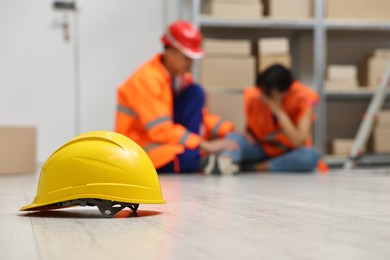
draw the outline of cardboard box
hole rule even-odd
[[[331,80],[346,82],[350,82],[354,83],[357,82],[357,78],[358,74],[357,71],[357,67],[354,65],[338,65],[330,64],[332,65],[328,65],[327,72],[327,79]]]
[[[211,2],[210,10],[211,14],[213,17],[222,18],[228,18],[251,19],[258,19],[262,17],[262,12],[263,13],[262,7],[259,3],[255,5],[253,4],[235,4],[227,3]]]
[[[246,123],[244,114],[243,101],[243,93],[233,93],[211,92],[207,92],[207,106],[210,113],[215,114],[221,117],[222,119],[230,121],[235,125],[235,130],[241,131],[245,129],[245,125]]]
[[[313,0],[269,0],[269,17],[279,19],[308,19],[313,17]]]
[[[390,57],[382,56],[373,56],[368,59],[367,66],[367,85],[370,87],[376,87],[381,83],[382,77],[387,67],[390,62]],[[390,81],[389,84],[390,86]]]
[[[377,127],[381,127],[390,128],[390,110],[381,110],[377,115],[376,125]],[[390,136],[388,137],[389,139],[390,137]]]
[[[390,49],[375,49],[374,52],[374,56],[377,57],[381,57],[390,59]]]
[[[277,64],[279,64],[284,66],[287,68],[291,68],[291,55],[287,54],[276,54],[274,55],[261,55],[259,56],[258,67],[258,71],[261,72],[265,69],[272,65]]]
[[[368,1],[364,0],[326,0],[326,8],[327,18],[334,19],[351,19],[374,20],[390,20],[390,0],[372,0]]]
[[[360,88],[356,80],[354,81],[356,82],[346,82],[338,81],[326,80],[324,83],[324,85],[325,89],[332,90],[356,90],[360,89]]]
[[[268,55],[283,54],[287,54],[290,52],[289,43],[289,39],[284,37],[277,37],[273,38],[263,38],[258,40],[258,53],[262,55]]]
[[[340,156],[348,156],[350,153],[353,143],[354,140],[352,139],[346,139],[341,138],[339,139],[333,139],[332,142],[332,154]],[[363,148],[363,153],[366,149],[367,148]]]
[[[224,4],[243,5],[250,5],[255,6],[259,5],[259,0],[202,0],[200,1],[201,7],[201,13],[204,15],[211,15],[212,13],[212,3]]]
[[[206,89],[221,88],[242,89],[247,86],[253,86],[255,83],[255,59],[252,57],[214,57],[210,56],[201,60],[200,73],[200,80],[202,84]]]
[[[228,39],[230,40],[224,39],[204,39],[203,44],[203,48],[206,54],[207,55],[211,54],[213,55],[217,54],[230,55],[248,55],[248,57],[251,53],[251,44],[250,40],[238,40]]]
[[[257,5],[261,2],[258,0],[212,0],[212,2],[217,3],[227,4],[231,4],[248,5]]]
[[[34,173],[36,170],[36,129],[32,127],[20,127],[4,126],[0,126],[0,173]]]
[[[385,153],[390,152],[390,127],[376,127],[374,128],[373,139],[373,148],[374,152],[379,153]]]

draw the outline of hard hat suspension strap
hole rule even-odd
[[[139,206],[139,204],[126,203],[107,200],[96,199],[92,199],[86,198],[88,199],[80,199],[72,200],[56,203],[56,206],[64,207],[73,205],[88,206],[97,206],[99,210],[104,217],[112,217],[121,210],[126,207],[130,208],[133,212],[136,212]]]

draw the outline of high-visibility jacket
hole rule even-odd
[[[244,100],[247,123],[247,128],[261,144],[266,154],[271,157],[277,156],[294,149],[294,147],[288,136],[284,133],[279,124],[277,119],[273,114],[269,106],[265,102],[261,100],[261,90],[255,87],[251,87],[246,89],[244,93]],[[319,100],[317,93],[304,85],[297,81],[294,81],[287,92],[285,93],[282,106],[285,111],[293,122],[293,124],[297,126],[303,115],[314,106],[318,104]],[[309,137],[306,141],[306,146],[311,146],[312,143]],[[313,112],[312,120],[314,120],[314,114]]]
[[[233,124],[227,121],[223,121],[218,117],[214,115],[210,115],[204,107],[202,112],[203,116],[203,129],[204,137],[191,132],[181,125],[173,123],[173,101],[172,78],[164,66],[161,61],[162,56],[158,54],[151,60],[144,64],[127,80],[118,88],[117,95],[118,106],[116,114],[115,131],[127,136],[140,145],[148,154],[157,169],[174,160],[177,155],[183,153],[185,149],[197,149],[202,138],[210,138],[222,137],[233,129]]]

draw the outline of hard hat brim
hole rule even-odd
[[[195,49],[191,49],[184,46],[177,41],[170,35],[169,31],[167,31],[163,36],[161,39],[161,41],[165,44],[173,47],[177,49],[187,57],[193,59],[200,59],[204,57],[204,52],[202,48],[200,47],[199,47]]]

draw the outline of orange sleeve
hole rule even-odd
[[[172,105],[166,95],[172,95],[164,92],[163,86],[156,79],[145,77],[141,80],[134,82],[134,90],[131,94],[133,95],[127,98],[128,100],[132,100],[135,104],[133,108],[138,118],[141,122],[153,142],[160,143],[164,143],[181,144],[190,149],[194,149],[198,147],[201,140],[200,136],[189,131],[186,128],[179,124],[174,124],[172,117]]]
[[[126,110],[129,112],[124,111],[127,106],[126,99],[126,94],[124,93],[122,88],[119,88],[117,92],[117,105],[115,121],[115,132],[117,132],[127,136],[128,132],[129,126],[131,126],[131,122],[133,114],[131,110],[130,109]]]
[[[311,109],[313,110],[311,118],[311,119],[314,123],[315,119],[315,116],[314,109],[319,103],[319,98],[318,94],[314,91],[306,87],[306,90],[302,96],[299,100],[298,104],[299,108],[299,111],[297,117],[297,122],[295,123],[298,123],[302,117],[304,115]]]
[[[209,114],[207,109],[203,107],[203,122],[205,129],[205,138],[208,139],[212,139],[224,137],[226,134],[234,130],[234,126],[232,122],[221,120],[218,116],[211,114]]]
[[[247,124],[251,121],[252,117],[256,117],[257,116],[255,111],[253,107],[255,105],[254,102],[255,100],[259,99],[260,92],[257,88],[253,87],[249,87],[244,90],[244,94],[243,96],[244,102],[243,100],[244,106],[244,111],[246,119]]]

